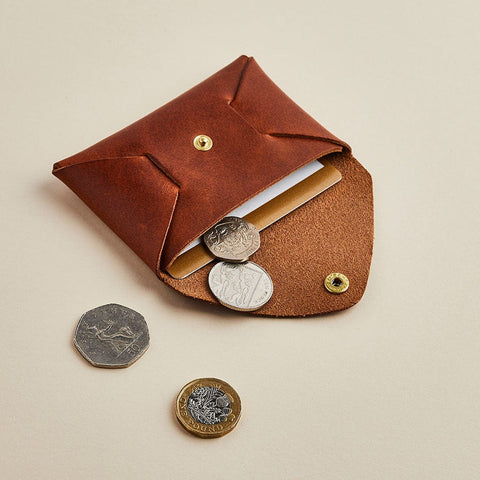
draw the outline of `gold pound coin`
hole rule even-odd
[[[230,385],[223,381],[215,378],[203,378],[192,381],[183,387],[177,397],[176,404],[176,417],[184,429],[197,436],[204,438],[210,438],[221,437],[234,429],[240,417],[241,409],[241,402],[237,393]]]

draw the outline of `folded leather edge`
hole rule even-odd
[[[243,58],[247,59],[239,75],[238,83],[233,96],[229,104],[236,112],[260,134],[278,137],[305,139],[323,141],[336,144],[351,152],[351,147],[345,142],[334,135],[304,110],[273,81],[258,64],[253,56],[249,57],[242,55],[237,60]],[[303,122],[309,128],[309,133],[303,133],[296,131],[285,132],[280,129],[273,128],[270,132],[268,128],[262,128],[252,117],[263,119],[262,115],[252,115],[246,114],[253,106],[253,111],[257,111],[259,97],[256,95],[256,101],[252,103],[248,102],[250,90],[247,84],[249,80],[249,74],[255,78],[255,86],[262,83],[262,97],[266,97],[266,102],[270,98],[275,98],[284,108],[289,110],[289,114],[302,121],[294,122],[298,125]],[[265,115],[266,110],[260,105],[258,109]],[[241,98],[242,88],[246,90],[245,94],[247,97]],[[244,109],[240,104],[244,103]],[[311,133],[315,130],[315,134]]]
[[[88,160],[73,164],[67,164],[63,161],[55,163],[52,173],[64,183],[156,273],[158,259],[163,249],[177,203],[179,188],[177,183],[146,155],[135,155],[119,157]],[[150,242],[154,242],[158,247],[153,255]],[[129,182],[117,182],[117,178],[127,178]],[[144,179],[152,179],[150,182]]]

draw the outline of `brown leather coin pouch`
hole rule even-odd
[[[161,280],[184,295],[212,303],[218,303],[209,290],[207,279],[213,263],[201,263],[179,275],[174,274],[185,267],[182,252],[212,226],[247,201],[306,165],[318,160],[338,172],[341,180],[273,223],[263,222],[260,249],[249,259],[265,269],[273,279],[274,291],[270,302],[251,314],[274,316],[303,316],[345,309],[357,303],[365,290],[369,272],[373,241],[373,202],[371,177],[352,155],[349,146],[330,133],[297,105],[271,81],[252,57],[242,56],[196,86],[140,120],[79,153],[54,164],[53,173],[70,188],[115,232],[140,256]],[[333,294],[324,287],[324,279],[332,272],[343,273],[349,280],[349,287],[343,294]],[[195,147],[194,140],[199,135],[207,135],[212,141],[211,149],[202,150]],[[276,208],[284,209],[291,196],[276,201]]]

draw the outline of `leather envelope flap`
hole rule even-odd
[[[53,172],[84,200],[157,274],[173,262],[183,248],[240,204],[303,165],[330,153],[350,150],[348,146],[330,133],[299,107],[269,79],[252,57],[241,56],[232,63],[196,86],[140,120],[83,151],[55,164]],[[200,134],[208,135],[213,141],[213,147],[207,151],[198,151],[193,144],[193,139]]]

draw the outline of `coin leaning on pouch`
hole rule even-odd
[[[219,302],[228,308],[240,311],[253,311],[259,309],[269,301],[273,292],[273,283],[267,272],[254,262],[247,261],[249,256],[257,251],[260,246],[260,234],[254,225],[239,217],[228,216],[222,220],[204,234],[203,239],[206,246],[214,255],[222,261],[213,266],[209,273],[208,281],[210,289]]]
[[[261,267],[254,262],[236,263],[230,263],[222,261],[213,266],[209,274],[208,281],[211,291],[221,304],[229,308],[240,311],[253,311],[258,309],[267,303],[271,298],[273,291],[273,283],[267,272]]]
[[[210,229],[203,235],[204,244],[211,253],[219,259],[231,262],[243,262],[248,260],[249,256],[256,252],[260,246],[260,236],[258,231],[254,225],[240,217],[228,216],[223,219]]]

